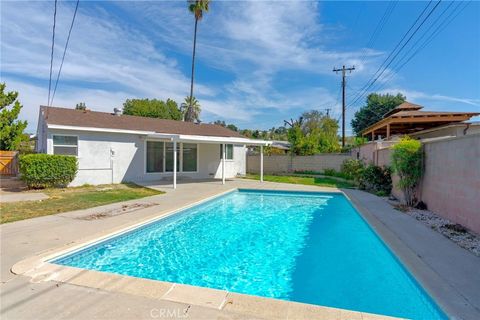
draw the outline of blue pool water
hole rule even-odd
[[[410,275],[351,205],[347,198],[340,194],[241,190],[230,193],[157,221],[54,260],[53,263],[132,276],[228,290],[235,292],[401,317],[417,319],[440,319],[447,318],[420,286]]]

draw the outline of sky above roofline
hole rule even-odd
[[[315,109],[322,111],[329,107],[331,116],[338,118],[341,111],[340,76],[331,71],[335,67],[355,65],[356,70],[347,77],[347,98],[352,99],[357,91],[369,80],[426,5],[425,1],[396,3],[365,1],[345,2],[277,1],[213,1],[209,12],[199,24],[195,93],[202,106],[202,121],[207,122],[219,119],[243,128],[266,129],[283,125],[283,120],[297,117],[304,111]],[[179,103],[188,95],[192,44],[193,18],[187,11],[185,1],[140,2],[134,1],[81,1],[59,84],[53,105],[71,107],[82,101],[93,110],[110,112],[129,98],[172,98]],[[388,69],[386,78],[378,80],[378,92],[406,95],[408,101],[425,106],[424,110],[480,112],[480,42],[471,40],[480,38],[480,2],[473,1],[468,4],[445,29],[400,70]],[[7,83],[7,90],[17,90],[24,107],[20,118],[29,120],[28,132],[35,132],[39,106],[47,101],[53,13],[53,1],[27,2],[2,1],[1,16],[1,81]],[[58,68],[76,2],[60,1],[58,6],[54,74]],[[438,15],[456,7],[456,3],[442,2],[436,11]],[[385,14],[389,16],[382,29],[375,33],[377,25]],[[358,104],[347,108],[347,124],[357,108]]]

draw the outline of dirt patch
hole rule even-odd
[[[414,208],[410,208],[402,205],[397,201],[390,200],[385,198],[386,201],[399,211],[409,215],[420,221],[432,229],[440,233],[454,242],[461,247],[480,257],[480,236],[474,233],[461,225],[439,216],[433,212],[426,210],[422,210]]]
[[[157,203],[132,203],[134,204],[130,204],[122,205],[121,207],[104,211],[89,215],[80,217],[76,217],[75,219],[86,220],[95,220],[107,218],[115,216],[146,208],[153,206],[158,205]]]

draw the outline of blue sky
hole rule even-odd
[[[367,1],[348,2],[272,1],[212,1],[210,11],[199,24],[195,93],[203,108],[201,119],[207,122],[220,119],[243,128],[265,129],[283,124],[283,120],[297,117],[305,110],[333,108],[332,114],[337,118],[340,113],[340,76],[332,72],[333,67],[356,65],[357,70],[348,76],[348,93],[350,99],[370,78],[428,3],[398,1],[384,27],[372,43],[369,39],[388,6],[389,2]],[[126,98],[172,98],[179,103],[188,95],[192,44],[193,18],[186,10],[186,1],[122,2],[81,0],[79,10],[53,105],[71,107],[82,101],[93,110],[112,111],[114,107],[120,107]],[[406,94],[408,100],[425,106],[425,110],[447,110],[480,111],[480,2],[472,1],[433,41],[400,70],[389,68],[378,84],[377,91]],[[39,105],[47,101],[53,9],[53,1],[27,2],[1,1],[1,81],[7,82],[7,89],[19,91],[24,108],[20,117],[29,121],[28,131],[35,131]],[[58,68],[72,15],[75,2],[59,1],[58,9],[54,74]],[[458,4],[442,1],[417,37],[448,7],[452,10]],[[347,124],[359,105],[347,107]]]

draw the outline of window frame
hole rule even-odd
[[[174,143],[171,141],[166,140],[148,139],[144,139],[144,174],[149,175],[169,175],[173,173],[173,171],[166,171],[166,155],[167,143]],[[157,172],[147,172],[147,142],[163,142],[163,171]],[[185,174],[197,173],[199,172],[200,154],[200,143],[194,143],[186,142],[197,146],[196,171],[183,171],[183,142],[177,142],[177,146],[178,150],[177,157],[179,162],[177,168],[177,173],[187,173]]]
[[[52,134],[52,154],[54,155],[58,155],[73,156],[78,158],[79,152],[79,137],[78,135],[64,134]],[[71,145],[63,145],[65,144],[56,145],[54,140],[55,138],[56,137],[75,137],[76,139],[76,144],[75,146]],[[60,147],[75,148],[76,150],[75,155],[56,154],[55,151],[55,147]]]
[[[180,164],[182,172],[183,173],[198,173],[199,163],[199,143],[187,143],[185,144],[189,144],[196,145],[196,166],[194,171],[184,171],[183,165],[184,155],[183,153],[184,149],[184,145],[185,143],[181,143],[181,159]]]
[[[220,160],[222,160],[223,156],[223,145],[225,145],[225,161],[233,161],[235,160],[234,151],[235,144],[231,143],[232,144],[228,143],[230,144],[220,144]],[[227,151],[226,151],[228,147],[226,146],[231,145],[232,147],[232,156],[229,160]]]
[[[148,174],[155,174],[164,173],[165,171],[165,141],[155,140],[146,140],[145,143],[145,173]],[[149,142],[158,143],[162,143],[162,151],[161,149],[162,157],[162,171],[148,171],[148,144]]]

